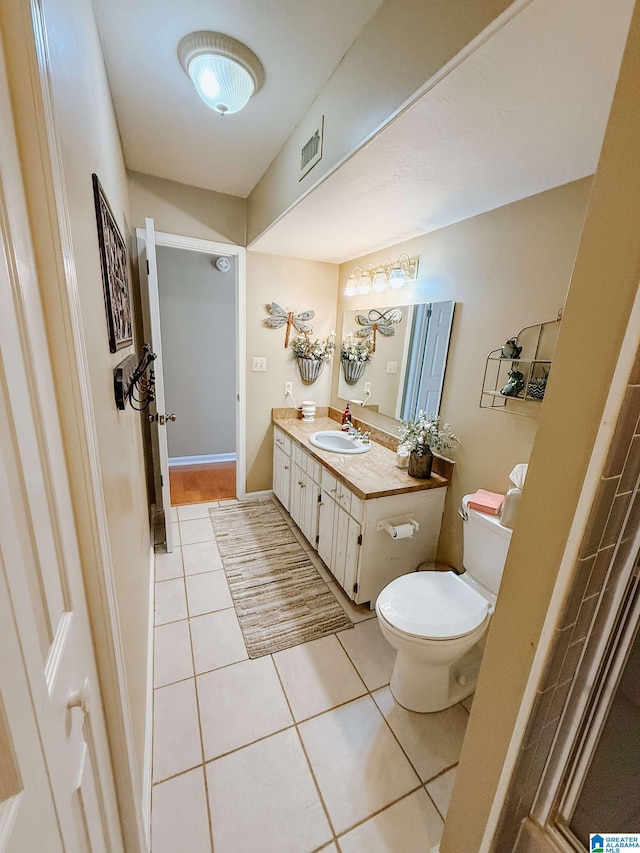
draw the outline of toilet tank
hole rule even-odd
[[[498,518],[469,508],[467,503],[472,495],[465,495],[462,502],[467,519],[463,522],[463,565],[467,572],[488,590],[497,596],[510,543],[512,530],[501,525]]]

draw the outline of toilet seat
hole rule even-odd
[[[390,583],[382,590],[376,603],[376,611],[394,630],[419,638],[442,640],[451,639],[469,634],[481,625],[490,611],[490,602],[453,572],[424,571],[401,576]]]

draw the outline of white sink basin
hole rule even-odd
[[[309,436],[309,442],[314,446],[326,451],[345,454],[359,454],[367,452],[371,449],[371,443],[364,443],[358,438],[349,436],[348,434],[337,430],[327,430],[323,431],[318,431]]]

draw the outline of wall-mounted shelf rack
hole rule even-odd
[[[517,357],[504,357],[502,347],[490,352],[486,359],[480,402],[480,407],[527,415],[535,414],[537,404],[542,402],[546,388],[546,384],[550,371],[562,314],[562,308],[555,320],[526,326],[518,332],[514,342],[521,349]]]

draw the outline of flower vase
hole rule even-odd
[[[302,381],[308,384],[315,382],[318,378],[322,371],[324,366],[324,361],[319,359],[303,358],[298,357],[297,361]]]
[[[409,457],[408,472],[409,476],[421,479],[426,479],[431,477],[433,458],[431,450],[427,447],[427,451],[424,455],[419,455],[412,451]]]
[[[363,374],[366,366],[366,361],[359,361],[347,359],[342,359],[343,369],[346,383],[351,385],[356,384]]]

